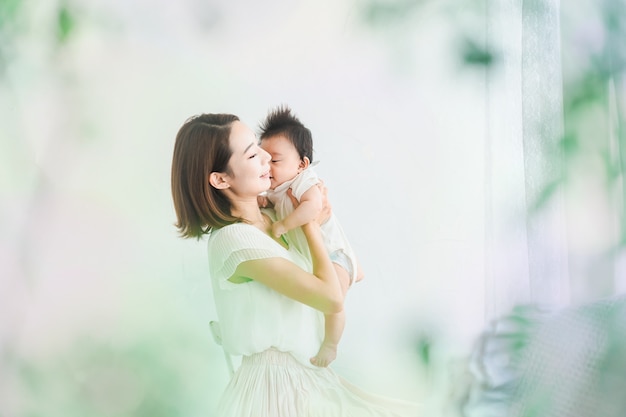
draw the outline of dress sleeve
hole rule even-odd
[[[297,200],[301,200],[302,195],[310,188],[320,182],[319,178],[314,170],[310,167],[300,173],[296,179],[293,182],[291,186],[292,191]]]
[[[231,283],[228,280],[233,274],[240,263],[248,260],[263,259],[278,257],[284,257],[280,246],[262,233],[252,226],[241,224],[234,224],[225,227],[212,233],[208,243],[209,269],[212,279],[223,289],[229,288],[233,285],[240,285]]]

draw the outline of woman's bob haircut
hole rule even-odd
[[[200,238],[215,228],[220,228],[241,220],[231,215],[231,204],[224,194],[209,184],[209,176],[211,172],[221,172],[230,173],[228,163],[232,154],[229,144],[229,140],[232,123],[239,120],[237,116],[229,114],[201,114],[189,118],[178,131],[174,148],[171,178],[171,183],[174,206],[177,218],[176,226],[183,238]]]

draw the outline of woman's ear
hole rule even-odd
[[[227,180],[227,174],[218,172],[211,172],[209,175],[209,182],[211,186],[219,190],[222,190],[228,188],[230,186]]]
[[[298,172],[300,172],[305,169],[309,167],[310,163],[310,162],[309,158],[305,156],[305,157],[302,158],[300,162]]]

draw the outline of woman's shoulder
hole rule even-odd
[[[218,228],[211,230],[209,237],[211,239],[222,236],[227,236],[235,234],[245,234],[251,232],[247,229],[252,227],[248,223],[236,222],[231,224]]]
[[[234,223],[211,231],[208,240],[209,246],[221,244],[235,243],[239,241],[245,241],[256,238],[258,230],[255,227],[245,223]]]
[[[211,274],[219,280],[228,279],[234,272],[238,264],[244,261],[279,257],[289,259],[285,249],[268,236],[254,226],[244,223],[235,223],[213,231],[210,234],[207,247]]]
[[[268,236],[254,226],[246,223],[234,223],[211,232],[208,241],[208,247],[210,252],[218,253],[224,256],[231,252],[246,249],[258,249],[277,250],[276,246],[280,247]]]

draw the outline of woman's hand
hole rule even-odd
[[[323,224],[329,220],[332,214],[332,207],[328,199],[328,191],[326,187],[321,180],[316,186],[320,189],[322,200],[322,208],[315,220],[319,225]],[[294,209],[298,207],[300,203],[293,194],[291,187],[287,191],[287,196],[291,199]]]
[[[332,214],[332,207],[328,199],[328,190],[321,179],[317,186],[319,187],[322,194],[322,209],[319,217],[318,218],[320,224],[326,223],[330,218]]]

